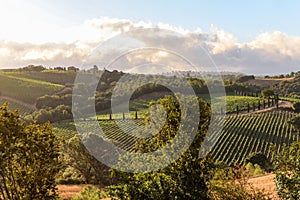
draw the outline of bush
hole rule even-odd
[[[265,89],[261,91],[261,95],[264,97],[269,97],[274,96],[274,91],[268,88]]]
[[[51,108],[46,109],[42,109],[38,111],[24,117],[24,120],[27,122],[33,122],[35,119],[39,124],[43,123],[48,122],[48,121],[52,123],[57,122],[64,120],[72,119],[73,117],[70,106],[60,105],[53,109]]]
[[[293,104],[293,109],[295,112],[300,113],[300,102],[297,102]]]
[[[243,76],[237,79],[237,82],[246,82],[250,80],[255,80],[255,79],[254,75],[250,75],[248,76]]]
[[[262,169],[262,170],[266,171],[271,168],[271,164],[272,165],[268,158],[263,154],[258,152],[254,152],[256,153],[252,153],[245,159],[245,163],[250,163],[248,162],[252,163],[253,166],[255,166],[255,164],[259,165]]]
[[[71,200],[98,200],[104,198],[108,197],[107,196],[106,194],[97,188],[93,186],[87,186],[83,188],[83,189],[78,196],[72,197]]]
[[[295,116],[293,117],[286,122],[290,123],[298,132],[300,129],[300,116]]]
[[[270,199],[267,194],[266,194],[261,190],[255,188],[248,183],[249,170],[254,170],[254,166],[250,163],[245,167],[247,168],[237,166],[234,168],[230,168],[217,166],[214,178],[210,181],[209,188],[209,195],[210,199],[219,200],[231,200],[235,199],[240,200],[238,199],[245,200],[261,200]]]
[[[278,194],[282,199],[286,199],[295,200],[300,199],[300,170],[299,172],[300,166],[300,141],[292,143],[288,148],[288,146],[284,146],[281,152],[275,156],[274,155],[275,177],[275,181],[277,189]],[[273,152],[275,153],[274,149]]]

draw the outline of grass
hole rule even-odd
[[[30,104],[34,104],[35,103],[37,98],[44,95],[48,94],[52,94],[64,88],[64,86],[43,81],[35,80],[26,78],[18,77],[17,77],[1,72],[0,75],[0,91],[2,96],[7,96]]]
[[[76,77],[76,73],[74,72],[64,72],[52,70],[46,70],[42,72],[6,72],[2,74],[6,74],[4,75],[9,76],[17,78],[35,80],[50,83],[64,85],[68,83],[74,83],[74,81]]]
[[[235,112],[238,105],[239,110],[247,110],[249,104],[251,108],[253,106],[253,102],[257,107],[258,101],[261,101],[261,106],[262,104],[262,99],[258,97],[240,96],[226,96],[226,112]]]
[[[289,101],[293,103],[297,103],[300,102],[300,99],[299,98],[285,97],[278,97],[282,100]]]

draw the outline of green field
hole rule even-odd
[[[22,77],[15,77],[6,73],[1,72],[0,75],[0,91],[2,96],[6,96],[19,100],[23,101],[30,104],[34,104],[37,98],[46,94],[52,94],[64,88],[64,86],[43,81],[35,80]]]
[[[240,96],[226,96],[226,112],[229,113],[236,112],[238,105],[239,110],[247,110],[248,108],[248,103],[250,106],[252,110],[253,107],[253,102],[257,107],[259,100],[261,104],[261,109],[263,104],[263,99],[258,97]],[[217,105],[216,105],[217,107],[219,106]]]
[[[48,82],[50,83],[64,85],[68,83],[73,84],[76,77],[76,73],[74,72],[62,72],[51,70],[47,71],[39,72],[5,72],[5,74],[13,77],[30,79],[39,81]]]
[[[300,102],[300,99],[299,98],[285,97],[278,97],[282,100],[289,101],[293,103],[295,103]]]

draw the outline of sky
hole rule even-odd
[[[193,41],[192,46],[183,44],[181,48],[188,55],[196,55],[200,45],[205,48],[221,71],[231,71],[254,74],[276,74],[287,73],[300,70],[300,28],[299,24],[300,14],[300,1],[269,0],[261,1],[256,0],[252,1],[202,1],[150,0],[146,1],[134,0],[88,0],[84,1],[74,0],[67,0],[63,1],[55,0],[50,1],[34,0],[23,1],[19,0],[0,0],[0,68],[22,67],[31,64],[41,64],[47,67],[75,65],[79,67],[89,55],[100,45],[108,39],[136,28],[159,28],[179,32],[185,41]],[[167,47],[175,51],[179,44],[176,40],[172,41],[173,46],[168,42],[172,39],[159,38],[160,43],[154,43],[140,35],[134,35],[133,38],[137,38],[145,44]],[[158,39],[156,34],[153,38]]]

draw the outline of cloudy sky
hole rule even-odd
[[[32,0],[23,1],[19,0],[0,0],[0,68],[8,68],[25,66],[29,64],[41,64],[47,67],[81,65],[91,53],[107,40],[139,28],[158,28],[175,32],[181,35],[180,40],[175,37],[165,37],[159,34],[151,36],[135,32],[130,36],[147,47],[163,47],[168,50],[182,54],[188,57],[196,57],[200,47],[205,49],[210,55],[212,59],[221,71],[231,71],[254,74],[277,74],[300,70],[300,28],[299,24],[300,14],[300,2],[279,0],[267,1],[249,1],[245,3],[241,1],[184,1],[166,0],[162,1],[118,0],[88,0],[84,1],[74,0],[67,0],[63,1],[55,0],[50,1]],[[169,59],[164,52],[157,52],[148,57]],[[122,48],[123,40],[113,48]],[[103,65],[110,61],[107,58]]]

